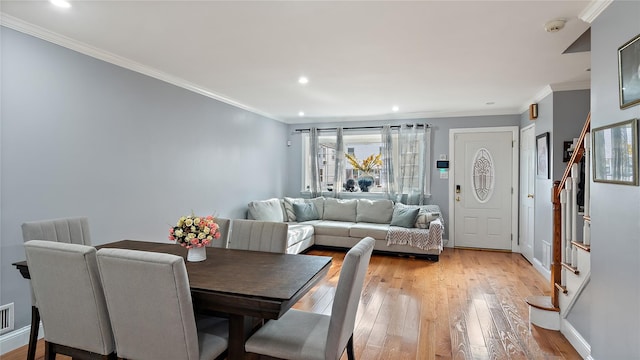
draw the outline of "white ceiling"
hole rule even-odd
[[[72,8],[62,10],[45,1],[7,1],[1,0],[2,24],[176,84],[287,123],[522,113],[529,103],[539,100],[552,89],[583,89],[589,87],[590,52],[562,54],[590,25],[578,18],[594,6],[588,1],[526,1],[522,0],[500,1],[188,1],[72,1]],[[544,31],[544,23],[555,18],[567,19],[566,27],[556,34]],[[309,84],[301,85],[296,81],[301,74],[309,78]],[[396,114],[391,109],[395,104],[401,108]],[[306,117],[297,116],[303,110]]]

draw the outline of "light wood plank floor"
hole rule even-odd
[[[445,249],[437,263],[416,259],[376,255],[372,257],[360,302],[354,336],[356,357],[363,360],[408,359],[582,359],[560,332],[528,326],[528,309],[524,301],[526,296],[549,294],[550,285],[520,254],[454,249]],[[334,260],[328,276],[297,304],[295,308],[329,314],[344,254],[340,252],[313,250],[310,254],[332,256]],[[5,360],[22,360],[26,358],[26,346],[1,357]],[[43,358],[42,340],[39,345],[38,360]],[[58,359],[71,359],[58,355]]]

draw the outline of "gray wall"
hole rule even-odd
[[[428,200],[428,204],[436,204],[440,206],[445,220],[445,239],[448,234],[449,216],[448,210],[449,208],[448,179],[440,179],[439,173],[435,166],[435,160],[439,159],[440,154],[445,154],[449,159],[449,130],[459,128],[493,127],[502,126],[518,126],[520,122],[520,115],[504,115],[500,116],[488,116],[420,119],[414,120],[401,120],[393,119],[378,121],[372,121],[343,124],[338,123],[326,124],[289,125],[289,139],[293,144],[288,150],[288,164],[290,169],[286,191],[287,196],[299,197],[302,189],[302,135],[294,130],[314,126],[321,128],[340,126],[350,127],[361,126],[378,126],[386,124],[395,125],[409,123],[423,123],[432,125],[432,145],[431,149],[432,159],[432,165],[431,187],[432,197]]]
[[[592,228],[591,264],[592,268],[591,293],[590,335],[592,355],[596,360],[615,359],[640,359],[640,279],[640,187],[600,183],[592,183],[591,202]],[[592,88],[591,92],[592,128],[640,117],[640,105],[623,110],[619,108],[618,92],[617,51],[619,47],[640,33],[640,1],[614,1],[592,24],[592,65]]]
[[[151,78],[2,27],[1,31],[2,61],[1,216],[1,304],[16,303],[16,329],[28,325],[30,302],[28,282],[22,279],[10,263],[24,259],[20,225],[25,221],[79,215],[88,216],[94,245],[124,239],[167,241],[167,229],[179,216],[191,212],[236,218],[245,216],[248,201],[283,195],[285,187],[287,126],[283,124]]]

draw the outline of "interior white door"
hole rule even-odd
[[[530,126],[521,130],[520,137],[520,196],[519,200],[520,206],[520,224],[519,228],[520,250],[522,254],[529,262],[533,263],[534,253],[533,255],[534,241],[534,201],[535,179],[535,126]]]
[[[508,250],[512,250],[512,202],[513,180],[512,173],[514,160],[512,151],[513,135],[512,131],[498,131],[494,132],[481,132],[459,133],[454,135],[455,162],[454,167],[454,187],[455,247],[463,247]]]

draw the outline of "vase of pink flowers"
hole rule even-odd
[[[169,239],[188,249],[187,260],[193,262],[202,261],[206,260],[206,247],[215,239],[220,237],[219,227],[214,217],[210,215],[205,217],[196,216],[192,215],[180,217],[175,226],[170,227],[169,232]]]

